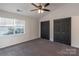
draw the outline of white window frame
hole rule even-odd
[[[15,33],[15,29],[16,25],[15,27],[15,21],[19,19],[15,19],[7,18],[3,18],[5,19],[9,19],[13,20],[13,25],[2,25],[7,27],[12,26],[14,29],[13,33],[14,32],[13,34],[5,35],[1,35],[0,33],[0,36],[7,36],[12,35],[10,36],[15,35],[21,35],[25,34],[25,20],[20,20],[18,21],[23,21],[24,22],[23,29],[23,33],[19,33],[17,34]],[[2,18],[1,16],[0,18]],[[1,24],[0,26],[2,26]]]

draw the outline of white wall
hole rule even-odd
[[[68,17],[72,17],[72,21],[71,19],[72,23],[71,21],[72,25],[72,29],[71,32],[72,30],[71,37],[71,46],[76,47],[78,47],[79,49],[79,16],[78,18],[79,14],[79,4],[68,4],[64,5],[61,7],[53,11],[52,9],[52,12],[49,12],[51,13],[47,15],[40,19],[40,23],[42,21],[45,21],[50,20],[50,40],[53,41],[53,20],[55,19]],[[39,31],[39,38],[40,36],[40,29]],[[40,28],[40,24],[39,25],[39,30]]]
[[[73,16],[72,19],[72,25],[71,23],[72,26],[71,27],[72,31],[71,29],[72,33],[71,36],[72,42],[71,40],[72,46],[77,47],[79,48],[79,16]]]
[[[38,34],[39,30],[38,32],[39,28],[38,20],[34,18],[24,16],[20,15],[7,12],[3,11],[0,10],[0,17],[14,18],[16,19],[25,20],[26,25],[25,23],[26,27],[25,25],[25,34],[19,35],[17,35],[13,36],[15,35],[4,36],[0,36],[0,48],[6,47],[12,45],[16,44],[27,41],[37,38],[38,38]]]

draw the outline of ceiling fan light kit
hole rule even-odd
[[[44,11],[42,10],[38,10],[38,13],[44,13]]]

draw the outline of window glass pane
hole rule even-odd
[[[16,26],[15,29],[15,34],[19,34],[24,33],[24,27]]]
[[[25,21],[21,20],[15,20],[15,26],[25,26]]]
[[[0,18],[0,26],[13,26],[14,24],[14,20],[12,19],[4,18]]]
[[[0,35],[9,35],[14,34],[14,27],[8,26],[0,26]]]
[[[15,20],[15,34],[19,34],[24,33],[24,29],[25,23],[23,20]]]

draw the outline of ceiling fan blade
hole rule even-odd
[[[46,9],[42,9],[42,10],[50,12],[49,11],[51,10]]]
[[[35,11],[39,9],[34,9],[30,11]]]
[[[38,6],[36,4],[32,3],[32,5],[38,8]]]
[[[51,4],[47,3],[43,6],[46,7]]]

